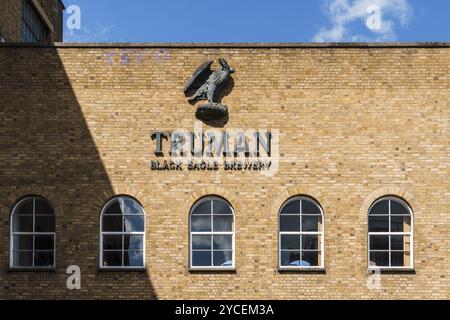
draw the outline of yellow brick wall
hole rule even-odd
[[[244,47],[214,48],[88,47],[22,48],[0,47],[0,111],[2,122],[0,129],[0,298],[66,298],[215,299],[360,299],[364,298],[427,299],[449,298],[450,214],[449,153],[450,49],[428,47],[290,48]],[[149,161],[155,158],[151,131],[194,130],[195,107],[189,105],[182,92],[185,81],[204,60],[224,57],[235,70],[233,91],[222,101],[229,106],[230,118],[224,129],[278,129],[280,144],[280,169],[273,177],[267,177],[258,172],[159,172],[150,170]],[[383,195],[397,195],[408,201],[414,213],[414,246],[415,274],[381,274],[381,289],[369,290],[367,286],[367,210],[373,201]],[[236,214],[236,273],[191,273],[188,269],[188,210],[197,199],[208,194],[222,195],[232,203]],[[278,273],[278,208],[288,197],[298,194],[313,196],[323,206],[325,233],[325,273]],[[56,272],[8,272],[10,213],[16,200],[28,194],[42,195],[51,201],[56,211],[57,251]],[[99,216],[102,204],[112,195],[127,194],[139,199],[146,212],[146,272],[99,272]],[[66,267],[72,264],[80,265],[82,274],[81,291],[66,289]]]
[[[2,0],[0,14],[0,39],[4,38],[6,42],[22,42],[22,0]],[[38,0],[39,3],[54,27],[54,31],[50,35],[50,42],[59,42],[63,41],[63,6],[61,2],[57,0],[57,11],[54,10],[54,6],[53,4],[55,0]]]
[[[22,9],[21,1],[17,0],[3,0],[1,4],[0,17],[0,39],[2,38],[8,42],[17,42],[21,41],[21,7]]]

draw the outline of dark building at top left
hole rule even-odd
[[[62,0],[0,0],[0,42],[7,42],[42,43],[63,42],[63,11],[65,8]]]

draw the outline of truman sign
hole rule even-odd
[[[218,170],[222,168],[225,170],[250,170],[255,171],[270,170],[273,164],[272,159],[272,151],[273,133],[270,131],[235,130],[198,132],[189,132],[180,130],[171,132],[161,131],[157,131],[153,132],[151,137],[154,142],[154,153],[156,157],[164,159],[151,160],[151,169],[160,171],[205,170]]]
[[[192,131],[179,130],[175,131],[154,131],[151,136],[155,144],[154,151],[156,157],[161,159],[151,160],[151,169],[155,171],[181,171],[185,170],[194,171],[216,171],[222,168],[227,171],[236,170],[271,172],[276,172],[279,164],[278,134],[274,131],[264,130],[240,130],[210,131],[204,132],[200,129]],[[213,71],[211,67],[214,61],[209,60],[199,66],[185,84],[184,93],[192,105],[198,100],[208,100],[208,103],[197,107],[196,118],[209,125],[219,121],[222,127],[228,122],[228,107],[221,103],[225,90],[234,70],[225,59],[219,58],[220,68]]]

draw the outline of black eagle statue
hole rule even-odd
[[[221,69],[215,71],[211,71],[212,59],[202,64],[185,84],[184,92],[190,102],[194,102],[198,100],[208,100],[208,104],[202,105],[197,108],[196,115],[200,120],[208,121],[221,119],[228,116],[228,108],[220,103],[221,93],[230,79],[234,69],[230,67],[225,59],[219,58],[219,64],[221,65]],[[194,95],[189,96],[190,92]]]

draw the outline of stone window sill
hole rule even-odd
[[[189,272],[192,273],[202,273],[206,274],[223,273],[236,274],[237,272],[235,268],[189,268]]]
[[[145,267],[141,268],[104,268],[100,267],[99,269],[98,267],[98,272],[118,272],[122,273],[129,272],[147,272],[147,270]]]
[[[10,267],[6,270],[11,273],[18,272],[39,273],[41,272],[48,273],[52,273],[56,272],[56,268],[55,267],[49,268],[35,268],[29,267],[31,268],[23,267]]]
[[[290,274],[288,273],[297,274],[326,274],[326,272],[325,268],[318,267],[316,268],[300,268],[302,267],[296,268],[282,268],[282,267],[278,269],[279,273],[283,273]]]
[[[378,271],[382,274],[414,274],[416,273],[414,268],[369,268],[367,271],[368,274],[374,274]]]

